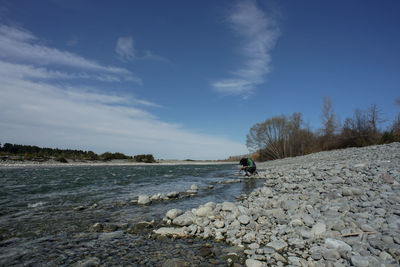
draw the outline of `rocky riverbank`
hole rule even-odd
[[[227,258],[227,264],[232,265],[236,264],[238,251],[243,251],[247,255],[246,266],[380,266],[399,266],[400,251],[400,142],[386,145],[330,151],[258,164],[259,178],[266,179],[263,187],[257,189],[240,201],[219,203],[210,202],[189,211],[169,210],[164,219],[167,226],[154,230],[156,234],[189,237],[211,238],[234,245],[238,250],[230,253]]]

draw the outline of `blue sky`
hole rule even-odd
[[[219,159],[248,152],[245,146],[246,136],[251,126],[273,116],[301,112],[305,121],[315,130],[321,127],[320,118],[323,95],[330,97],[336,114],[342,121],[353,114],[354,108],[366,109],[373,103],[381,109],[383,118],[392,121],[400,110],[393,102],[400,96],[400,16],[400,1],[156,1],[80,1],[44,0],[40,1],[0,0],[0,141],[52,147],[92,150],[98,153],[119,151],[131,155],[151,153],[157,158],[196,159]]]

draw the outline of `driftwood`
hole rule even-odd
[[[368,232],[359,232],[344,234],[340,236],[343,237],[357,236],[361,234],[375,234],[379,233],[374,231],[370,231]]]

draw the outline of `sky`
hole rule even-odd
[[[321,112],[324,95],[331,99],[334,112],[341,121],[352,116],[355,109],[365,110],[375,103],[388,123],[394,119],[400,111],[394,100],[400,96],[400,0],[330,1],[308,0],[258,1],[254,0],[234,1],[223,0],[217,1],[165,1],[157,0],[141,1],[37,0],[0,0],[0,142],[33,145],[44,147],[90,150],[97,153],[120,152],[130,155],[153,154],[156,158],[171,159],[224,159],[230,156],[247,154],[246,135],[254,124],[275,116],[302,112],[304,122],[316,131],[321,127]]]

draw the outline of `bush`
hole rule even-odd
[[[154,155],[148,154],[141,154],[143,155],[138,155],[134,156],[134,160],[137,162],[152,163],[156,162],[153,156]]]
[[[58,157],[60,158],[56,158],[56,162],[57,161],[61,163],[68,163],[68,161],[63,157]]]

